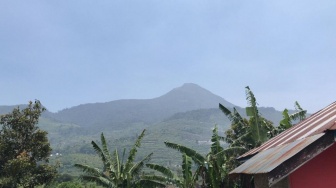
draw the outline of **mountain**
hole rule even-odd
[[[44,130],[48,131],[48,136],[54,153],[63,153],[62,164],[65,164],[60,170],[71,174],[79,172],[73,169],[73,164],[78,163],[84,163],[94,161],[94,152],[89,141],[94,140],[98,142],[101,132],[104,132],[105,137],[108,141],[108,145],[114,149],[117,148],[121,151],[124,148],[129,148],[134,142],[140,132],[145,128],[147,129],[146,135],[143,141],[142,148],[137,155],[141,159],[149,153],[154,152],[152,162],[160,164],[168,165],[172,167],[181,163],[180,158],[180,153],[174,151],[166,147],[163,142],[166,141],[182,144],[194,149],[203,154],[208,152],[213,127],[217,125],[219,129],[219,134],[223,136],[225,131],[230,126],[230,122],[226,116],[218,109],[218,102],[231,109],[235,106],[234,105],[205,89],[195,84],[188,83],[174,89],[159,97],[151,99],[126,99],[102,103],[84,104],[59,111],[58,113],[44,112],[39,122],[39,127]],[[258,109],[262,116],[269,120],[273,121],[276,126],[282,118],[282,113],[272,108],[259,107]],[[0,106],[0,114],[8,113],[14,108],[18,106],[22,109],[27,105],[18,105],[14,106]],[[235,107],[242,116],[246,117],[245,108]],[[92,166],[101,165],[99,161]]]
[[[10,112],[15,108],[20,107],[18,108],[23,109],[27,107],[27,105],[19,104],[21,105],[6,105],[0,106],[0,114],[6,114]]]
[[[195,84],[188,83],[174,89],[162,96],[152,99],[130,99],[118,100],[104,103],[84,104],[60,111],[56,113],[49,113],[48,117],[59,121],[72,123],[87,127],[112,127],[118,129],[132,124],[133,123],[140,123],[151,124],[167,118],[176,113],[199,109],[213,108],[217,108],[219,102],[228,107],[233,107],[234,105],[205,89]]]

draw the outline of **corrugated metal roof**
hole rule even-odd
[[[237,159],[243,158],[260,152],[275,147],[290,143],[296,140],[302,139],[310,136],[325,132],[327,130],[336,130],[336,101],[328,106],[312,115],[308,118],[289,129],[280,134],[264,143],[259,147],[251,150],[244,154]]]
[[[251,174],[268,173],[287,160],[292,157],[299,152],[318,139],[326,133],[321,133],[316,135],[302,139],[297,140],[293,142],[279,146],[268,149],[269,150],[262,151],[229,173],[231,174],[239,174],[237,173]]]

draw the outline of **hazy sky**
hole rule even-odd
[[[249,85],[255,94],[260,106],[271,106],[277,109],[292,108],[296,100],[310,112],[315,112],[336,100],[336,0],[278,0],[274,1],[228,0],[101,0],[97,1],[79,0],[28,1],[2,0],[0,4],[0,105],[26,104],[30,100],[39,99],[50,111],[55,111],[85,103],[104,102],[120,99],[147,99],[157,97],[185,83],[195,83],[222,97],[230,102],[240,106],[246,106],[244,87]]]

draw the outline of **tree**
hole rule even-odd
[[[141,141],[145,134],[145,129],[144,131],[140,134],[132,148],[130,149],[129,154],[127,159],[124,164],[125,152],[125,148],[121,158],[120,157],[117,149],[115,149],[113,154],[111,155],[108,149],[106,141],[102,132],[101,137],[101,147],[99,147],[97,143],[93,141],[91,143],[94,149],[101,159],[103,163],[103,168],[102,170],[82,164],[75,164],[75,168],[76,167],[82,170],[85,174],[80,177],[85,181],[94,182],[101,186],[110,188],[115,187],[121,188],[140,187],[146,184],[149,188],[151,185],[164,187],[164,185],[159,183],[146,180],[141,180],[140,176],[145,163],[149,161],[153,153],[151,153],[144,158],[138,162],[134,162],[135,156],[137,152],[137,148],[141,147]]]
[[[35,102],[29,102],[28,107],[20,111],[19,107],[14,109],[11,113],[5,115],[1,115],[0,120],[0,127],[2,126],[0,133],[0,187],[16,187],[20,186],[25,187],[33,187],[39,185],[50,183],[54,179],[57,174],[57,167],[49,164],[48,160],[51,152],[51,148],[47,138],[47,132],[39,129],[37,125],[41,113],[45,110],[37,99]]]

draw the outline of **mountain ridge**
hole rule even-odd
[[[176,114],[201,109],[209,109],[218,108],[218,104],[220,103],[229,108],[237,106],[218,96],[198,85],[193,83],[186,83],[181,86],[177,87],[158,97],[150,99],[122,99],[106,102],[81,104],[73,107],[67,108],[55,113],[47,111],[43,113],[43,117],[51,119],[55,121],[79,125],[82,127],[91,128],[95,128],[98,130],[103,130],[106,128],[122,129],[126,127],[134,126],[134,124],[141,124],[145,127],[164,120]],[[16,106],[0,106],[0,114],[10,112],[10,110]],[[24,105],[20,105],[20,109],[24,107]],[[275,121],[279,119],[278,115]],[[238,105],[237,108],[241,108]]]
[[[219,102],[228,107],[233,107],[233,104],[203,88],[196,84],[190,83],[186,83],[179,87],[173,89],[165,94],[155,98],[149,99],[123,99],[101,103],[93,103],[83,104],[62,110],[56,113],[48,113],[49,117],[59,121],[73,123],[86,127],[93,126],[99,127],[112,126],[112,127],[120,125],[131,124],[137,122],[142,122],[148,124],[158,122],[176,113],[199,109],[213,108],[217,108]]]

